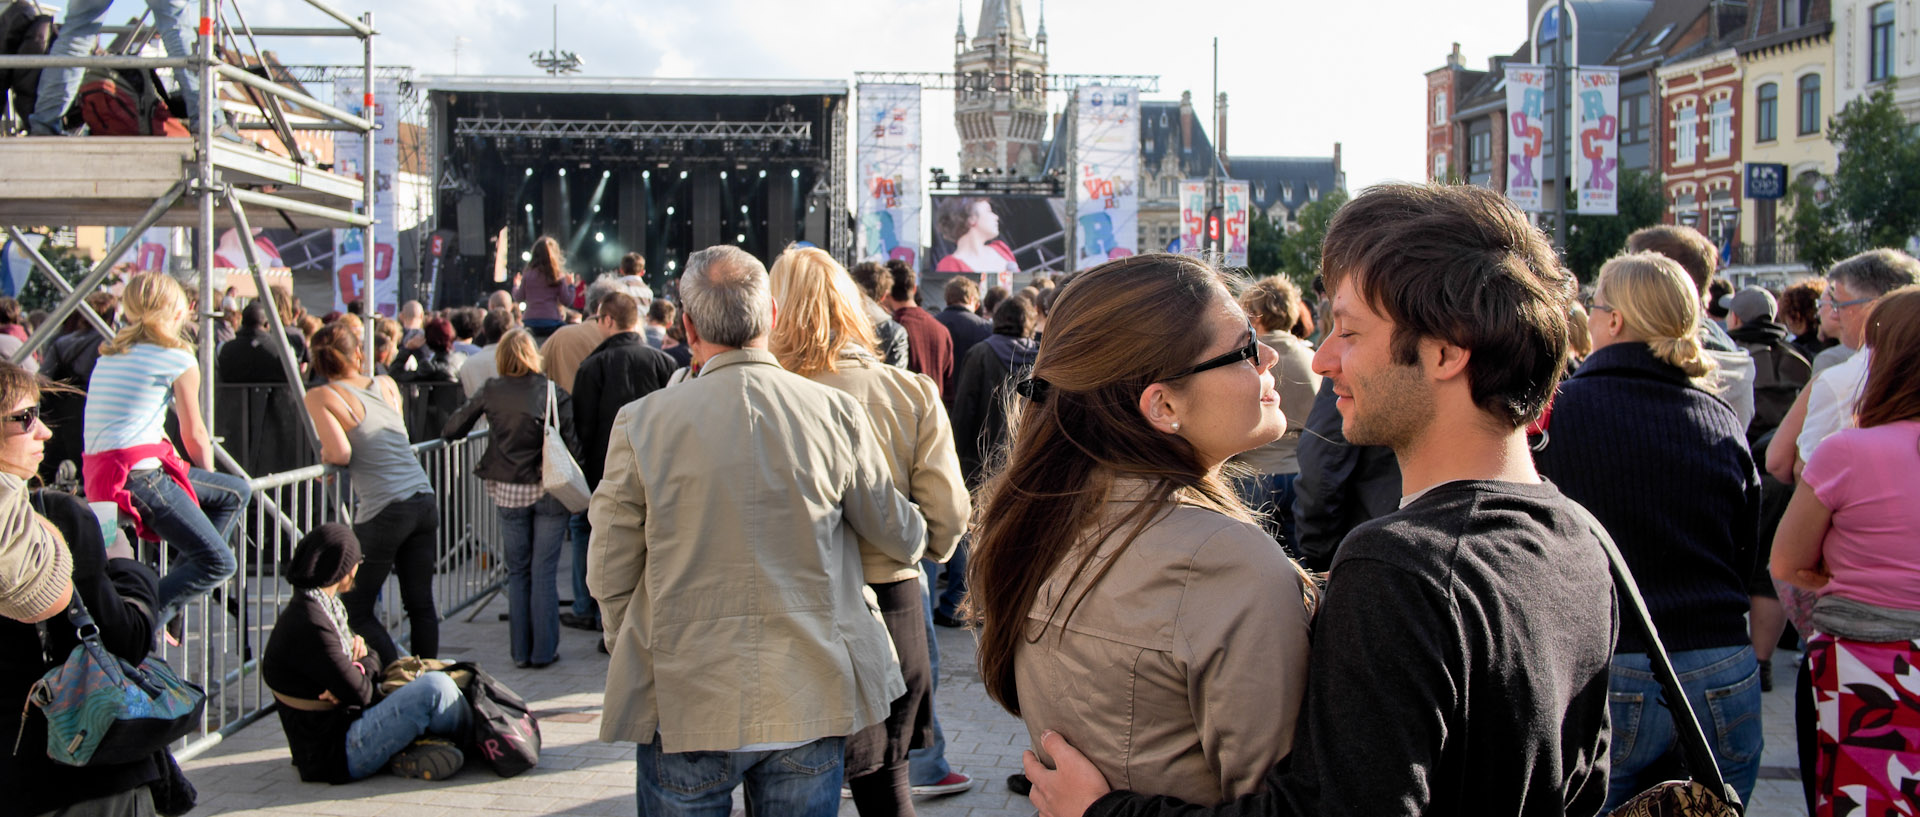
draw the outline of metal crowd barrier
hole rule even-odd
[[[163,641],[160,652],[181,675],[205,688],[207,703],[200,728],[175,749],[175,758],[185,762],[268,713],[275,700],[261,677],[258,663],[277,618],[293,591],[280,575],[301,535],[326,522],[351,523],[351,494],[346,471],[334,466],[317,465],[253,479],[251,498],[236,538],[236,573],[226,584],[189,605],[184,614],[184,634],[177,646]],[[484,431],[450,443],[434,440],[413,446],[434,488],[441,513],[436,546],[435,601],[442,621],[482,601],[505,585],[506,573],[497,515],[473,469],[488,442]],[[379,611],[387,629],[403,648],[409,642],[408,622],[399,602],[397,579],[390,577],[382,590]],[[169,556],[162,545],[158,563],[167,565]]]

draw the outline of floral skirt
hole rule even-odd
[[[1920,640],[1876,643],[1853,641],[1818,632],[1809,640],[1808,657],[1811,669],[1818,725],[1818,757],[1816,777],[1816,817],[1839,817],[1920,813],[1920,666]]]

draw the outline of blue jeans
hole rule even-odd
[[[963,538],[947,563],[943,565],[930,559],[923,559],[921,565],[927,579],[930,592],[939,592],[938,580],[944,572],[947,579],[947,586],[934,601],[934,609],[943,615],[957,618],[959,607],[965,596],[967,588],[966,578],[969,552],[969,542],[967,538]]]
[[[1761,759],[1763,740],[1758,665],[1750,645],[1673,652],[1670,657],[1698,722],[1708,740],[1725,781],[1732,786],[1743,801],[1750,801]],[[1679,753],[1672,716],[1661,698],[1661,690],[1646,653],[1617,654],[1611,662],[1609,700],[1612,735],[1610,755],[1611,774],[1607,803],[1600,813],[1610,813],[1630,797],[1671,776],[1667,774],[1641,776],[1671,751]]]
[[[731,811],[731,791],[742,783],[746,783],[746,812],[751,817],[834,817],[839,811],[845,738],[837,737],[822,738],[797,747],[779,751],[663,753],[657,736],[651,744],[638,744],[636,800],[638,817],[727,817]]]
[[[1299,473],[1284,474],[1265,474],[1233,479],[1233,488],[1253,511],[1266,515],[1262,522],[1263,528],[1292,555],[1295,555],[1295,542],[1296,531],[1293,515],[1293,506],[1296,493],[1294,484]]]
[[[588,554],[591,530],[587,514],[583,512],[570,516],[569,531],[571,547],[572,612],[577,616],[598,620],[597,603],[592,597],[586,582]]]
[[[134,507],[144,524],[166,541],[173,550],[176,562],[167,567],[158,585],[155,629],[165,626],[188,603],[225,582],[237,569],[230,538],[250,497],[249,483],[238,477],[190,467],[189,476],[197,503],[161,468],[130,473],[126,485]]]
[[[534,505],[518,508],[498,508],[508,573],[509,624],[511,657],[517,663],[549,663],[556,658],[559,639],[557,568],[561,545],[566,535],[570,514],[560,502],[544,494]]]
[[[921,578],[928,636],[928,647],[931,664],[932,684],[929,695],[934,696],[935,704],[932,721],[933,741],[926,748],[911,750],[909,754],[909,780],[911,785],[934,785],[952,773],[950,765],[944,756],[945,738],[937,715],[938,701],[937,693],[940,662],[938,639],[938,628],[933,624],[929,574],[924,571]]]
[[[384,768],[393,755],[424,734],[455,738],[462,734],[470,718],[469,707],[456,683],[446,674],[437,671],[423,674],[367,710],[349,728],[345,739],[349,776],[356,780],[371,776]]]
[[[84,68],[74,66],[43,69],[39,83],[36,107],[28,119],[33,132],[61,132],[60,121],[82,85]],[[69,0],[61,31],[51,47],[49,56],[79,57],[91,55],[102,27],[101,20],[113,0]],[[192,55],[188,39],[191,26],[182,18],[187,12],[188,0],[146,0],[166,51],[171,58]],[[197,72],[189,69],[174,69],[174,84],[184,97],[190,117],[198,119],[199,89]]]

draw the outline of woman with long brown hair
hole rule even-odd
[[[1857,412],[1857,427],[1832,434],[1816,449],[1807,464],[1772,546],[1772,576],[1817,593],[1807,654],[1818,707],[1815,814],[1821,817],[1853,808],[1863,813],[1889,813],[1912,803],[1912,775],[1895,770],[1920,768],[1920,709],[1911,690],[1913,665],[1920,664],[1920,542],[1912,533],[1920,527],[1920,506],[1912,501],[1911,488],[1920,478],[1920,286],[1908,286],[1883,295],[1866,318],[1865,346],[1873,351]]]
[[[522,324],[538,341],[543,340],[563,324],[562,306],[573,304],[579,281],[565,267],[565,254],[555,238],[542,235],[531,248],[531,262],[518,276],[513,294],[514,300],[526,305]]]
[[[851,394],[866,408],[893,467],[893,480],[917,506],[927,523],[926,558],[943,563],[955,552],[969,513],[969,502],[949,423],[936,384],[927,376],[884,364],[877,355],[875,336],[860,305],[859,293],[849,273],[821,249],[796,247],[783,252],[770,269],[770,286],[781,317],[772,328],[768,346],[788,371]],[[892,558],[861,541],[862,570],[890,633],[908,692],[893,702],[886,720],[848,737],[844,772],[857,809],[863,817],[914,814],[908,764],[908,750],[930,745],[933,727],[933,673],[920,564]]]
[[[1289,749],[1305,683],[1309,582],[1233,493],[1220,469],[1231,456],[1276,440],[1286,428],[1272,374],[1277,353],[1261,342],[1217,270],[1181,255],[1150,254],[1111,261],[1077,276],[1052,303],[1047,332],[1030,377],[1016,388],[1022,396],[1005,466],[983,486],[972,544],[970,613],[980,626],[980,670],[991,697],[1026,722],[1036,754],[1044,731],[1058,731],[1118,787],[1213,805],[1260,789],[1262,777]]]

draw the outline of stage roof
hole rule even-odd
[[[730,79],[449,75],[421,75],[414,84],[431,91],[548,94],[635,94],[704,96],[727,95],[754,96],[844,96],[849,94],[849,82],[842,80],[797,79]]]

